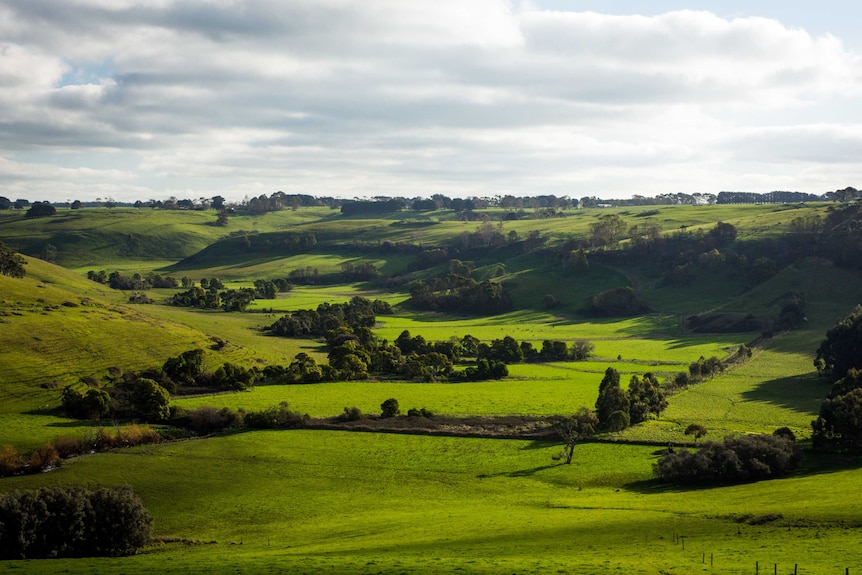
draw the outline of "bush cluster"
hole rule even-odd
[[[791,435],[779,429],[775,434],[768,434],[728,437],[722,442],[706,442],[698,452],[692,452],[682,449],[667,453],[654,467],[655,474],[666,481],[679,484],[701,485],[737,483],[757,480],[785,474],[800,467],[803,462],[802,451],[795,443]]]
[[[16,491],[0,497],[0,560],[65,557],[112,556],[131,555],[150,542],[153,519],[129,486],[90,491],[79,487],[65,488],[43,488],[36,491]]]

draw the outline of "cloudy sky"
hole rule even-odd
[[[219,194],[233,200],[278,191],[347,197],[448,195],[453,197],[544,194],[610,197],[682,192],[795,190],[816,193],[862,184],[862,41],[856,27],[862,19],[862,2],[759,2],[414,0],[0,0],[0,196],[35,200],[200,198]]]

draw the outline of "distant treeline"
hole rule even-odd
[[[645,205],[693,205],[759,203],[795,203],[809,201],[852,201],[862,196],[853,186],[820,195],[800,192],[778,191],[763,193],[722,191],[717,194],[703,193],[668,193],[649,197],[636,194],[626,199],[604,199],[593,196],[574,198],[567,196],[543,195],[520,197],[510,195],[490,197],[453,198],[440,194],[425,198],[390,197],[380,196],[362,200],[312,196],[305,194],[289,194],[279,191],[267,196],[247,197],[239,202],[229,202],[221,196],[193,199],[176,199],[121,202],[109,198],[85,202],[77,200],[70,202],[33,202],[45,206],[30,216],[53,215],[47,208],[60,207],[75,209],[98,207],[128,207],[179,210],[229,209],[253,215],[303,207],[322,206],[340,210],[343,215],[352,216],[373,213],[391,213],[405,210],[428,211],[444,209],[465,212],[487,208],[522,209],[555,209]],[[0,196],[0,210],[31,208],[29,199],[11,199]]]

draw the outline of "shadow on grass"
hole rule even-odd
[[[812,373],[766,380],[758,384],[753,388],[742,393],[742,397],[747,401],[766,403],[801,413],[810,415],[813,419],[819,414],[820,406],[830,388],[828,381]]]
[[[489,474],[482,474],[475,476],[480,479],[495,477],[528,477],[540,472],[558,467],[566,464],[562,463],[555,463],[527,469]]]

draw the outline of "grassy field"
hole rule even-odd
[[[860,502],[848,497],[860,480],[859,470],[823,468],[818,473],[749,485],[701,490],[673,490],[656,485],[650,478],[654,447],[584,444],[577,446],[572,466],[560,465],[550,459],[560,448],[552,443],[331,432],[292,431],[251,433],[106,453],[81,458],[59,471],[34,477],[3,480],[3,490],[21,486],[77,484],[131,484],[156,516],[157,535],[201,541],[197,544],[167,544],[127,559],[30,561],[0,564],[19,573],[61,572],[74,573],[286,573],[514,573],[745,573],[777,563],[785,573],[797,562],[803,573],[834,573],[846,567],[858,568]],[[758,526],[744,522],[770,516],[774,519]],[[817,499],[800,498],[798,494],[817,491]]]
[[[862,278],[819,259],[801,260],[753,289],[725,277],[702,276],[685,288],[660,287],[652,270],[591,266],[589,273],[566,275],[558,264],[517,254],[504,261],[476,261],[476,277],[493,276],[503,267],[517,311],[486,318],[413,311],[404,305],[408,287],[386,292],[363,283],[297,287],[273,300],[257,300],[247,314],[125,304],[128,295],[84,279],[87,269],[223,278],[230,287],[247,287],[257,278],[285,277],[292,269],[308,266],[335,273],[345,261],[368,261],[391,273],[405,269],[408,259],[373,247],[385,241],[431,246],[449,243],[478,227],[447,210],[346,219],[326,207],[231,218],[227,227],[214,227],[215,213],[119,209],[61,210],[57,219],[25,220],[17,213],[0,213],[0,241],[34,254],[53,244],[62,268],[29,258],[26,279],[0,278],[0,445],[13,445],[25,453],[59,435],[88,436],[95,424],[67,419],[54,411],[63,386],[118,366],[127,371],[160,365],[169,357],[195,347],[205,348],[208,370],[228,361],[248,366],[288,363],[301,351],[325,361],[326,347],[318,341],[269,337],[261,330],[287,311],[346,301],[355,295],[388,300],[396,314],[378,317],[375,335],[393,342],[404,329],[433,342],[469,334],[486,341],[510,335],[540,348],[543,340],[588,340],[596,346],[591,361],[511,365],[508,379],[456,384],[377,381],[257,387],[247,392],[178,399],[173,403],[186,408],[207,405],[259,410],[287,400],[292,409],[318,417],[336,415],[349,406],[376,415],[384,399],[397,398],[403,411],[414,407],[451,415],[562,415],[593,404],[606,366],[620,370],[623,382],[648,370],[670,379],[700,357],[728,356],[761,333],[691,334],[682,329],[686,315],[708,311],[775,315],[785,293],[805,294],[807,321],[796,330],[757,342],[751,360],[672,396],[663,416],[608,438],[618,443],[580,443],[570,467],[552,460],[562,446],[549,442],[320,431],[245,432],[76,457],[50,473],[0,479],[0,493],[46,485],[132,485],[155,517],[159,544],[131,558],[0,562],[0,571],[27,573],[430,573],[739,573],[770,572],[831,573],[862,570],[862,503],[852,496],[862,479],[862,462],[850,457],[838,463],[814,459],[805,471],[783,479],[712,489],[672,489],[651,478],[660,444],[691,442],[682,432],[690,422],[705,425],[710,440],[736,433],[770,432],[785,425],[805,440],[829,386],[812,368],[813,353],[826,331],[861,299]],[[712,227],[718,220],[735,224],[742,240],[784,234],[794,216],[826,213],[827,205],[799,206],[652,206],[563,211],[563,217],[502,222],[503,233],[537,231],[551,243],[588,236],[590,225],[606,214],[617,213],[630,225],[655,222],[666,231]],[[319,242],[311,253],[179,263],[231,234],[232,232],[314,234]],[[632,285],[654,310],[635,318],[596,319],[579,315],[585,296],[619,285]],[[563,303],[549,311],[541,303],[547,293]],[[152,290],[151,297],[161,302],[175,290]],[[213,337],[228,342],[222,351],[210,350]],[[505,211],[487,210],[495,226]],[[356,239],[369,242],[363,249],[347,246]]]

